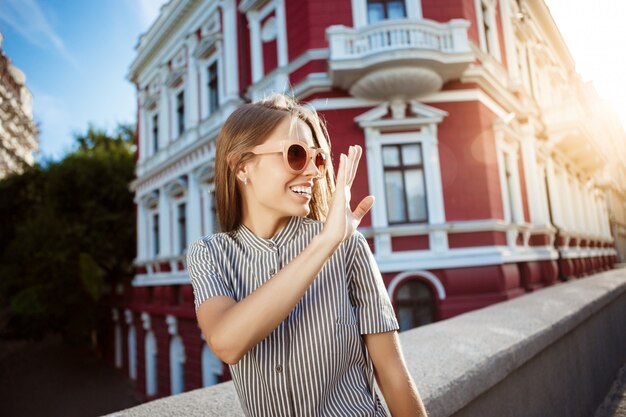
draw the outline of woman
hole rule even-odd
[[[249,416],[387,416],[374,390],[374,375],[393,416],[427,416],[423,405],[404,363],[396,333],[398,326],[381,277],[365,238],[355,229],[374,203],[373,196],[364,197],[353,212],[350,207],[350,191],[362,152],[359,146],[351,146],[348,155],[341,154],[336,181],[336,191],[327,132],[315,112],[281,94],[269,99],[241,106],[226,121],[217,140],[215,185],[216,211],[223,232],[199,239],[188,249],[187,264],[194,290],[197,319],[209,346],[219,358],[230,365],[232,377],[245,414]]]

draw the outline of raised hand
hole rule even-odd
[[[353,212],[350,207],[351,193],[351,189],[362,153],[362,147],[355,145],[349,148],[348,155],[341,153],[339,166],[336,181],[336,188],[332,198],[324,227],[321,233],[337,246],[344,240],[350,237],[357,228],[365,214],[370,210],[374,203],[374,197],[370,195],[361,200]]]

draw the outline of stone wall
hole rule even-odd
[[[581,279],[563,283],[476,311],[402,333],[400,337],[407,364],[431,417],[466,416],[498,417],[515,416],[588,417],[599,406],[621,367],[626,361],[626,269],[617,269]],[[161,399],[109,415],[122,417],[149,416],[243,416],[233,385],[229,382],[215,386]]]

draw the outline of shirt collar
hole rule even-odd
[[[297,216],[292,216],[289,220],[286,226],[274,236],[268,240],[257,236],[242,224],[236,229],[236,237],[243,243],[249,245],[255,249],[267,252],[273,252],[275,248],[282,247],[294,237],[301,224],[302,218]]]

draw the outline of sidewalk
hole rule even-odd
[[[626,417],[626,363],[620,370],[617,377],[605,399],[594,415],[594,417]]]

